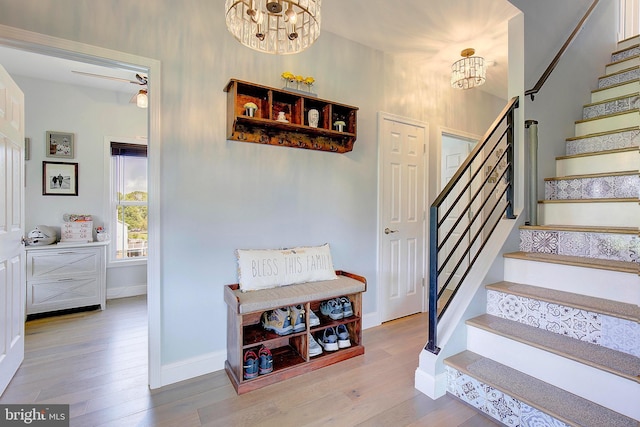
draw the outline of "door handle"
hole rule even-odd
[[[384,233],[388,235],[389,234],[398,232],[398,230],[391,230],[391,229],[387,227],[386,229],[385,227]]]

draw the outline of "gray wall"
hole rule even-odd
[[[369,284],[363,303],[365,315],[377,314],[377,270],[377,111],[385,111],[430,123],[429,201],[433,199],[436,132],[440,125],[482,135],[505,102],[479,92],[458,93],[448,86],[447,77],[407,77],[401,69],[413,65],[325,32],[308,51],[292,56],[272,56],[254,52],[240,45],[225,29],[222,2],[156,0],[85,2],[66,0],[0,0],[0,23],[76,41],[158,59],[162,62],[162,164],[160,197],[162,242],[161,271],[162,361],[163,365],[224,353],[226,346],[226,308],[222,298],[222,286],[237,282],[235,248],[272,248],[330,243],[335,267],[367,276]],[[360,107],[358,118],[358,138],[352,152],[345,155],[226,141],[225,131],[226,95],[222,90],[231,77],[276,87],[283,85],[279,77],[283,70],[316,78],[315,90],[323,98]]]

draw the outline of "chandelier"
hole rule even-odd
[[[321,0],[226,0],[225,6],[227,28],[236,39],[249,48],[265,53],[278,54],[291,54],[300,52],[311,46],[320,34],[320,28],[321,18],[320,14]]]
[[[486,70],[484,58],[476,56],[472,56],[476,53],[472,47],[464,50],[460,53],[463,58],[453,63],[452,67],[451,82],[451,87],[459,89],[469,89],[484,84],[486,80]]]

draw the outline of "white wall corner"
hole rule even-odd
[[[222,350],[200,356],[161,366],[160,383],[160,387],[166,386],[175,383],[224,369],[224,365],[226,358],[226,350]]]

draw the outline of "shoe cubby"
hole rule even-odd
[[[365,353],[362,343],[362,308],[361,295],[366,289],[366,281],[363,277],[344,272],[336,271],[340,278],[359,282],[361,291],[349,293],[337,293],[333,295],[326,295],[321,299],[307,299],[303,296],[296,296],[289,306],[303,304],[306,321],[304,330],[285,335],[281,335],[263,328],[261,318],[263,312],[280,308],[281,306],[265,306],[259,310],[244,313],[242,309],[242,295],[237,284],[225,286],[225,300],[227,304],[227,359],[225,369],[237,393],[241,394],[357,356]],[[334,351],[323,351],[321,355],[309,356],[309,334],[315,336],[330,327],[334,328],[343,323],[348,330],[351,346]],[[262,345],[270,350],[273,360],[273,371],[248,379],[244,379],[244,356],[247,351],[252,351],[257,355]],[[324,300],[345,296],[351,303],[354,315],[346,318],[335,320],[321,313],[320,305]],[[320,325],[310,327],[310,310],[314,312],[320,321]],[[270,294],[274,301],[281,302],[283,298],[275,298]],[[287,289],[282,289],[283,294],[287,294]]]
[[[357,135],[357,114],[358,108],[282,89],[278,89],[234,79],[231,79],[224,90],[227,94],[227,140],[343,153],[352,151]],[[319,111],[319,121],[317,127],[310,126],[309,111],[313,109]],[[258,108],[249,113],[244,106],[251,102]],[[334,126],[336,121],[345,122],[341,130]]]

